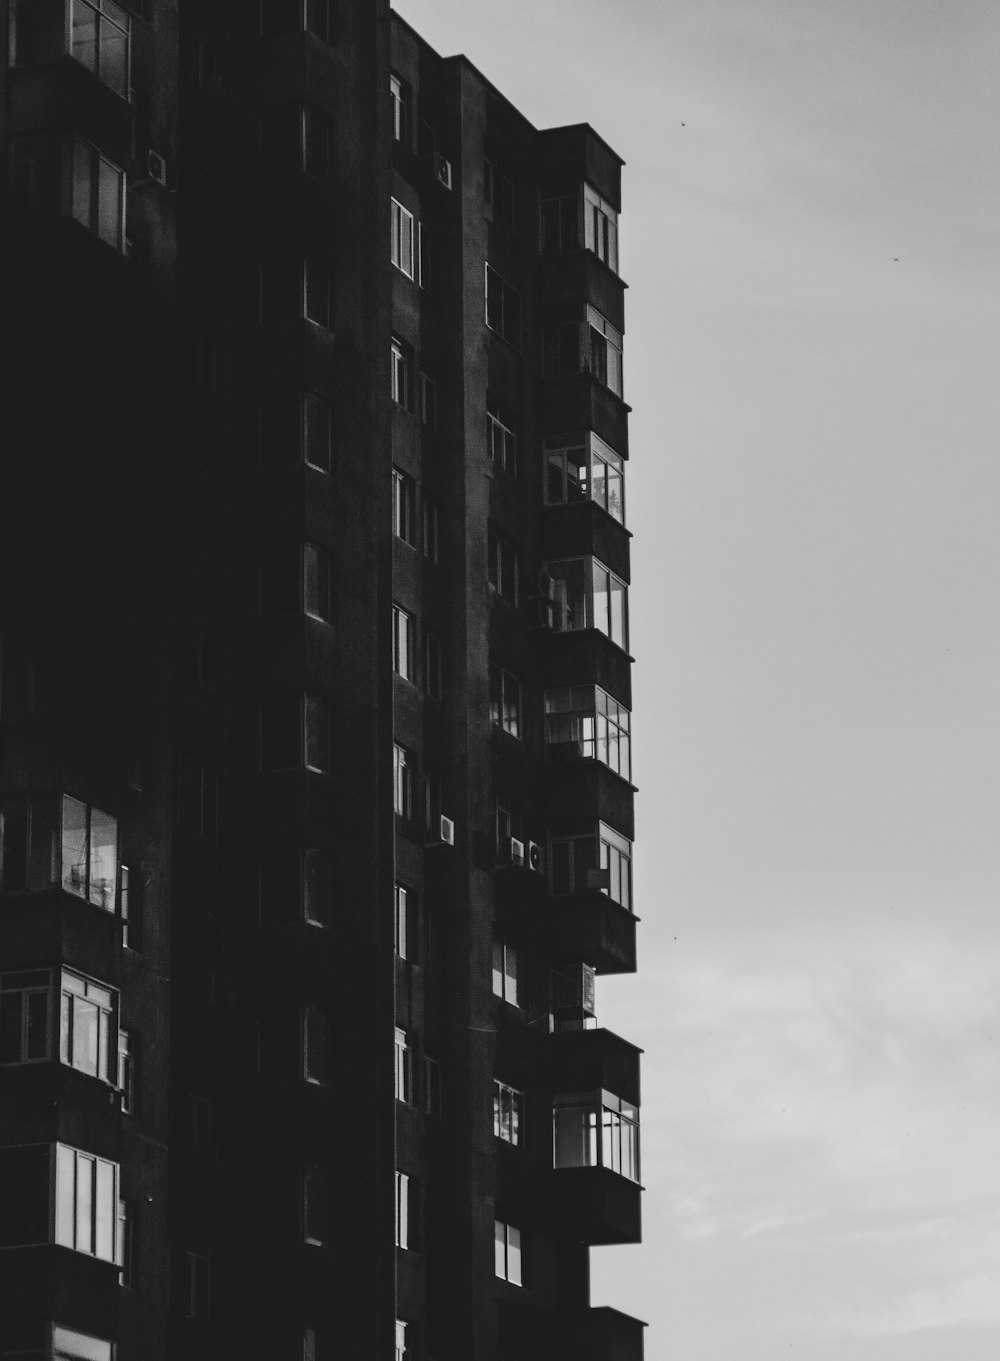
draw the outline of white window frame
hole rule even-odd
[[[580,758],[597,760],[627,780],[631,780],[631,712],[601,687],[594,685],[558,687],[545,693],[546,730],[545,739],[547,748],[573,747]]]
[[[391,263],[407,278],[415,280],[417,276],[417,256],[415,236],[415,216],[396,199],[391,198],[391,246],[390,255]]]
[[[397,1100],[407,1105],[414,1105],[413,1076],[413,1053],[407,1032],[400,1027],[395,1027],[395,1095]]]
[[[494,1136],[504,1142],[516,1147],[521,1145],[523,1141],[524,1113],[524,1092],[494,1077]]]
[[[545,485],[545,502],[550,505],[571,504],[584,500],[592,500],[621,524],[625,524],[625,460],[592,430],[581,433],[552,437],[545,441],[546,468]],[[571,466],[579,470],[575,476],[570,473]]]
[[[119,998],[117,991],[105,984],[69,969],[63,969],[60,974],[60,1063],[113,1086],[117,1086],[118,1020]],[[77,1040],[77,1017],[80,1004],[97,1012],[97,1051],[96,1072],[92,1072],[81,1061]]]
[[[412,925],[410,918],[410,889],[397,881],[394,885],[394,947],[396,956],[401,959],[408,959],[411,953],[410,936]]]
[[[497,1278],[516,1286],[523,1286],[523,1262],[521,1233],[518,1228],[496,1218],[495,1223],[495,1274]]]
[[[521,1007],[521,962],[519,949],[502,936],[495,936],[493,942],[492,985],[493,994],[513,1007]]]
[[[487,444],[487,453],[494,466],[508,475],[515,476],[517,471],[517,446],[516,421],[513,413],[503,406],[495,399],[488,395],[486,406]]]
[[[618,212],[609,201],[604,198],[588,183],[584,183],[583,190],[586,249],[598,256],[614,273],[618,274]]]
[[[55,1145],[53,1237],[55,1243],[86,1255],[113,1263],[117,1261],[117,1244],[119,1181],[118,1164],[81,1149],[60,1143]],[[108,1240],[101,1244],[98,1238],[103,1218]],[[107,1200],[102,1217],[100,1200],[101,1196]]]
[[[406,820],[413,820],[413,805],[415,766],[412,754],[404,745],[397,742],[394,745],[394,812]]]
[[[392,607],[393,669],[395,674],[412,683],[415,676],[415,621],[411,613],[394,603]]]
[[[587,342],[586,347],[587,360],[592,376],[620,398],[623,398],[623,334],[591,304],[586,305]],[[605,348],[605,371],[603,375],[595,373],[594,354],[594,339],[595,335],[603,341]]]
[[[598,868],[609,871],[610,877],[610,887],[606,890],[613,901],[632,911],[633,845],[631,841],[604,822],[598,824]]]
[[[413,1250],[411,1239],[411,1203],[412,1185],[410,1175],[396,1168],[395,1173],[395,1247],[405,1250]]]

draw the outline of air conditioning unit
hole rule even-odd
[[[586,883],[587,889],[610,893],[611,881],[610,869],[606,868],[602,869],[592,868],[587,870]]]
[[[539,874],[544,873],[544,854],[542,846],[537,843],[529,841],[527,849],[527,862],[530,869]]]
[[[455,842],[455,824],[453,820],[444,815],[440,815],[439,834],[441,842],[450,846],[454,846]]]
[[[580,1000],[581,1010],[587,1015],[593,1017],[596,1013],[596,991],[595,982],[596,972],[594,966],[585,963],[580,965]]]
[[[513,865],[518,866],[524,866],[525,862],[525,846],[524,842],[512,836],[509,840],[508,849],[509,862]]]
[[[147,153],[147,174],[149,179],[165,187],[167,182],[167,168],[165,159],[157,152],[151,149]]]
[[[449,190],[452,190],[452,169],[450,161],[439,153],[435,152],[434,157],[434,170],[435,176],[439,183]]]

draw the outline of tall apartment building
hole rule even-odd
[[[621,160],[587,124],[538,131],[463,57],[441,57],[377,0],[0,0],[0,227],[0,1358],[478,1361],[641,1361],[642,1323],[589,1301],[590,1248],[639,1239],[639,1050],[595,1022],[595,975],[634,971],[625,406],[622,383],[623,285],[617,267]]]

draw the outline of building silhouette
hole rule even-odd
[[[586,123],[538,131],[464,57],[441,58],[380,0],[0,0],[2,174],[0,312],[0,1358],[490,1361],[641,1361],[642,1323],[589,1301],[590,1248],[639,1240],[639,1050],[595,1021],[595,975],[634,971],[625,405],[622,382],[623,285],[617,263],[621,160]]]

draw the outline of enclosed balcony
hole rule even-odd
[[[607,1090],[561,1094],[554,1097],[553,1122],[554,1169],[551,1180],[551,1207],[559,1232],[571,1233],[590,1244],[637,1242],[641,1239],[641,1187],[639,1183],[639,1107]]]
[[[567,1031],[552,1035],[549,1040],[550,1076],[551,1090],[556,1093],[592,1092],[603,1090],[616,1093],[619,1098],[635,1106],[640,1105],[640,1049],[608,1030],[603,1029]]]
[[[550,940],[554,959],[558,962],[589,961],[599,974],[630,973],[636,970],[636,927],[638,919],[628,908],[613,900],[608,893],[597,888],[585,889],[569,898],[553,900],[550,911]]]

